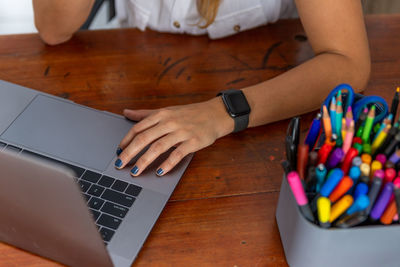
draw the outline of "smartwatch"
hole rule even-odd
[[[228,113],[234,120],[234,133],[241,131],[247,128],[249,121],[249,116],[251,109],[243,92],[240,90],[228,89],[230,90],[225,90],[220,92],[217,96],[221,96],[222,99]]]

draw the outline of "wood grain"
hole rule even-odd
[[[273,77],[311,58],[313,54],[299,20],[284,20],[275,24],[262,27],[220,40],[211,41],[205,36],[196,37],[183,35],[164,34],[151,31],[142,32],[132,29],[79,32],[73,39],[65,44],[53,47],[43,44],[37,34],[0,36],[0,79],[5,80],[66,98],[94,108],[119,113],[125,108],[157,108],[169,105],[179,105],[209,99],[222,89],[245,87]],[[284,157],[284,136],[288,121],[282,121],[222,138],[209,147],[197,153],[162,214],[134,265],[139,266],[286,266],[274,215],[282,174],[279,163]],[[378,94],[390,101],[400,76],[400,37],[400,15],[376,15],[367,17],[366,21],[371,48],[372,72],[365,94]],[[0,244],[0,266],[53,266],[58,264],[4,244]],[[302,133],[306,132],[314,114],[307,114],[302,117]]]

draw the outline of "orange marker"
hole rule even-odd
[[[361,156],[361,158],[362,162],[367,164],[370,165],[372,160],[372,159],[371,155],[367,153],[363,153]]]
[[[353,197],[350,195],[345,195],[331,207],[331,213],[329,221],[331,223],[334,221],[342,214],[352,205],[353,201]]]
[[[381,217],[380,216],[380,221],[384,224],[391,224],[395,215],[397,214],[397,210],[396,203],[394,200],[392,200],[385,210]]]
[[[341,179],[341,180],[329,196],[330,201],[333,203],[335,202],[347,192],[353,185],[353,180],[348,176],[346,176]]]

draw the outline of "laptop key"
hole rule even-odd
[[[106,214],[102,214],[98,220],[97,223],[100,225],[105,226],[109,228],[114,229],[114,230],[118,228],[118,227],[122,221],[122,220],[111,216]]]
[[[96,221],[99,217],[101,214],[100,212],[92,209],[89,209],[92,214],[94,218],[94,221]]]
[[[92,197],[88,203],[89,207],[96,210],[99,210],[104,203],[105,201],[101,199],[94,197]]]
[[[124,218],[126,214],[128,211],[128,209],[124,207],[110,202],[106,202],[102,208],[101,211],[112,215],[117,217]]]
[[[135,198],[131,197],[131,196],[108,189],[107,188],[103,194],[102,194],[101,198],[108,200],[127,207],[131,207],[133,203],[135,200]]]
[[[115,179],[108,176],[102,176],[100,180],[98,182],[99,185],[106,187],[110,187],[113,183]]]
[[[100,230],[100,233],[104,241],[110,241],[115,232],[114,230],[113,232],[113,230],[102,227]],[[106,246],[108,243],[105,242]]]
[[[104,191],[104,187],[99,186],[95,184],[93,184],[90,188],[88,192],[86,192],[90,195],[96,196],[96,197],[100,196],[103,192]]]
[[[111,188],[117,191],[122,192],[125,190],[128,185],[129,184],[125,182],[120,180],[119,180],[115,181],[115,182]]]
[[[81,188],[81,190],[83,193],[87,193],[86,192],[89,188],[91,185],[92,184],[88,182],[83,180],[79,180],[78,182]]]
[[[131,184],[130,184],[126,190],[125,193],[132,196],[138,196],[142,189],[141,187]]]
[[[88,170],[83,174],[82,179],[85,180],[89,181],[93,183],[97,183],[101,176],[101,174],[97,173]]]

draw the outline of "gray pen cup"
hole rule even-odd
[[[367,267],[400,266],[400,225],[392,225],[386,226],[380,225],[362,226],[344,229],[336,228],[325,229],[311,223],[304,218],[300,212],[285,176],[282,182],[276,213],[276,218],[287,262],[291,267],[346,267],[344,266],[355,267],[360,266]]]

